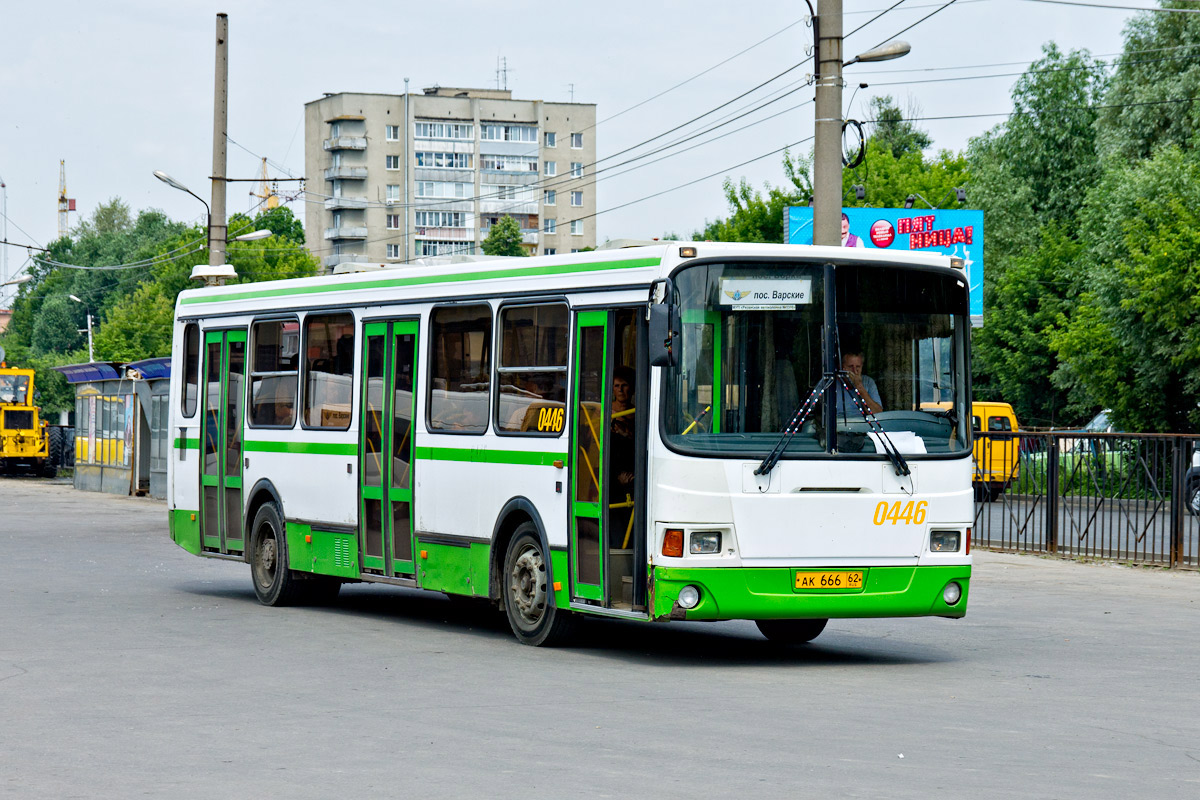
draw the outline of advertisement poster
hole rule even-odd
[[[969,311],[973,325],[981,326],[983,318],[983,212],[978,210],[845,208],[843,212],[843,246],[938,253],[963,259],[970,292]],[[788,244],[812,244],[813,211],[811,207],[788,207],[786,221]]]

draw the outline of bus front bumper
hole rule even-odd
[[[790,568],[653,568],[652,615],[654,619],[706,620],[901,617],[921,616],[964,617],[967,608],[971,565],[941,566],[838,568],[830,571],[859,571],[863,572],[861,589],[796,590],[798,573],[812,571]],[[685,609],[678,604],[679,593],[687,585],[699,589],[700,600],[693,608]],[[951,606],[944,601],[943,593],[949,583],[958,583],[962,596]]]

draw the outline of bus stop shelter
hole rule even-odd
[[[159,498],[167,497],[168,400],[170,369],[170,358],[155,358],[130,363],[94,362],[56,367],[76,389],[74,485],[76,489],[117,494],[148,495]]]

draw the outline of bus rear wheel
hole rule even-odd
[[[549,590],[550,579],[547,554],[544,549],[536,527],[527,521],[518,527],[507,548],[501,582],[505,610],[511,629],[521,643],[533,646],[551,645],[563,642],[570,635],[574,622],[570,613],[555,606],[553,595]]]
[[[825,628],[829,619],[771,619],[756,621],[756,625],[762,634],[770,641],[781,644],[801,644],[809,642],[816,638]]]
[[[261,603],[268,606],[284,606],[295,603],[300,593],[299,583],[287,567],[288,562],[285,532],[281,514],[276,503],[265,503],[256,513],[251,529],[251,564],[255,593]]]

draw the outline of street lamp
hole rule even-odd
[[[87,325],[88,344],[89,362],[94,362],[92,326],[92,317],[90,313],[90,309],[87,309]],[[80,304],[84,304],[86,310],[87,304],[77,296],[70,294],[68,298]]]

